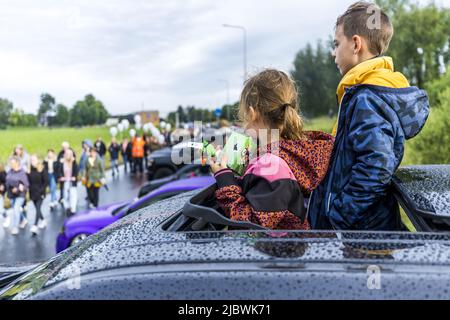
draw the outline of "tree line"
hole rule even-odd
[[[81,100],[77,101],[73,107],[69,109],[68,107],[60,103],[56,103],[56,99],[51,95],[47,93],[43,93],[40,97],[40,102],[37,114],[25,113],[21,108],[15,108],[12,102],[6,99],[0,98],[0,129],[4,129],[8,126],[19,127],[32,127],[40,125],[51,127],[58,127],[69,126],[76,127],[101,124],[104,124],[109,116],[108,112],[101,101],[96,99],[92,94],[88,94]]]
[[[215,110],[212,110],[204,108],[197,108],[194,106],[188,106],[184,107],[181,105],[179,105],[176,111],[169,113],[167,117],[167,121],[175,125],[177,115],[178,113],[178,121],[181,123],[185,123],[197,121],[208,122],[213,122],[219,120],[226,120],[231,123],[236,122],[237,118],[238,104],[237,102],[233,104],[226,104],[221,107],[221,114],[218,119],[215,113]]]

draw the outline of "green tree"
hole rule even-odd
[[[450,42],[450,9],[438,6],[433,2],[423,6],[404,0],[378,0],[378,4],[389,13],[394,27],[394,36],[391,42],[387,55],[392,56],[397,70],[405,74],[412,84],[424,89],[427,83],[440,77],[442,65],[448,66],[450,62],[450,52],[449,48]]]
[[[101,124],[105,123],[109,115],[102,102],[96,99],[91,93],[85,96],[84,100],[77,101],[73,108],[70,111],[70,126],[80,126]]]
[[[450,88],[448,88],[440,94],[440,104],[431,109],[430,115],[424,128],[420,134],[416,138],[412,140],[410,147],[415,151],[411,153],[414,163],[419,164],[446,164],[450,163],[450,92]]]
[[[229,105],[227,104],[222,107],[222,112],[220,118],[223,119],[224,119],[232,123],[234,123],[239,120],[238,119],[239,102],[234,103],[236,104]]]
[[[334,59],[331,55],[331,41],[328,41],[326,46],[323,45],[322,41],[318,41],[315,49],[309,44],[303,49],[298,52],[294,61],[294,69],[291,73],[299,88],[299,97],[300,109],[303,114],[308,117],[314,117],[327,114],[331,110],[337,109],[335,92],[340,78],[339,72],[334,63]]]
[[[21,109],[13,109],[9,117],[9,124],[14,127],[33,127],[37,126],[38,123],[36,115],[32,114],[27,114]]]
[[[58,104],[56,107],[56,115],[51,121],[51,125],[60,126],[64,126],[69,124],[70,116],[70,112],[68,108],[64,105],[62,104]]]
[[[48,112],[54,112],[55,110],[55,98],[49,94],[47,93],[42,93],[40,97],[40,103],[37,116],[41,125],[47,125],[47,116],[46,116]]]
[[[0,129],[6,129],[7,125],[9,124],[9,120],[11,112],[13,109],[13,103],[6,99],[4,99],[0,98]]]

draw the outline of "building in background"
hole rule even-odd
[[[156,126],[158,126],[160,121],[159,112],[160,111],[142,111],[140,112],[135,113],[139,115],[140,115],[142,124],[150,123],[150,122],[154,124]]]

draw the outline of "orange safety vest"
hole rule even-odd
[[[144,149],[145,141],[140,137],[135,139],[134,139],[132,143],[132,157],[137,158],[143,158],[144,156]]]

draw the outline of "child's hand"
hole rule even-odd
[[[221,158],[220,164],[219,162],[218,164],[216,157],[212,157],[209,162],[211,169],[211,170],[213,173],[214,174],[223,169],[226,169],[227,167],[227,159],[225,154],[223,154]]]
[[[19,185],[19,191],[22,192],[24,191],[24,185],[20,184]]]

